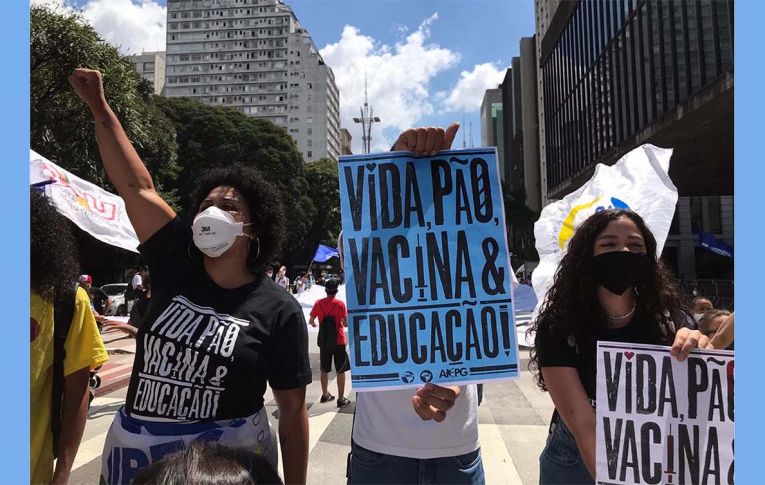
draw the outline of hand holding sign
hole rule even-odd
[[[461,393],[459,386],[452,386],[444,387],[431,384],[427,384],[418,390],[412,398],[412,403],[415,411],[422,420],[426,421],[432,419],[438,422],[442,422],[445,418],[446,412],[453,407],[457,398]]]
[[[413,152],[417,155],[435,155],[438,151],[450,149],[457,132],[460,126],[458,123],[452,123],[447,129],[431,127],[427,128],[412,128],[401,133],[393,148],[394,151],[409,151]]]
[[[76,93],[91,107],[105,102],[102,79],[100,71],[83,68],[77,68],[71,76],[69,76],[68,81]]]
[[[691,351],[697,348],[702,349],[712,349],[709,339],[698,330],[691,330],[685,327],[678,330],[675,335],[675,339],[671,349],[671,355],[672,355],[682,362],[687,358]]]

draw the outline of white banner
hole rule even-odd
[[[672,149],[663,149],[647,143],[631,151],[612,166],[598,164],[592,178],[576,191],[543,208],[540,218],[535,224],[534,231],[540,262],[532,274],[532,285],[537,295],[538,303],[533,317],[536,317],[552,283],[554,275],[565,252],[569,241],[577,227],[591,215],[601,210],[616,208],[630,209],[642,217],[657,241],[657,258],[661,255],[673,217],[678,197],[677,190],[668,176],[668,172]]]
[[[607,342],[599,342],[597,352],[596,455],[596,484],[734,484],[734,355],[733,351],[695,350],[683,363],[671,356],[669,347]]]
[[[76,224],[80,228],[102,242],[137,253],[139,242],[137,236],[127,216],[124,201],[118,196],[110,193],[93,184],[82,179],[63,169],[30,149],[30,183],[34,184],[51,180],[55,181],[44,186],[45,192],[59,212]]]

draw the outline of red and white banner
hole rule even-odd
[[[30,149],[30,183],[35,184],[47,181],[54,181],[44,186],[45,193],[60,212],[80,228],[102,242],[137,253],[138,238],[127,216],[124,202],[121,197],[108,192],[93,184],[82,179],[63,169]]]

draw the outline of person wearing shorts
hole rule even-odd
[[[337,407],[343,407],[350,404],[350,400],[344,397],[345,385],[345,374],[350,368],[349,357],[346,350],[347,341],[344,328],[347,327],[347,309],[344,302],[336,298],[339,284],[337,280],[329,280],[325,285],[327,297],[319,300],[315,303],[310,315],[310,326],[317,327],[317,317],[320,325],[329,316],[333,316],[337,331],[336,345],[324,345],[320,347],[320,362],[322,394],[320,402],[325,403],[335,398],[328,391],[328,377],[334,360],[335,369],[337,376],[337,384],[338,392]]]

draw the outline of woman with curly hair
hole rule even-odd
[[[141,243],[139,250],[148,264],[152,278],[152,299],[137,335],[135,363],[124,408],[117,415],[108,434],[102,460],[102,479],[107,483],[128,483],[138,470],[199,438],[253,451],[266,457],[276,469],[278,454],[263,403],[267,382],[271,387],[279,409],[279,433],[286,483],[305,483],[308,451],[308,423],[304,392],[311,378],[307,346],[307,328],[300,304],[263,275],[266,267],[278,251],[283,237],[284,214],[276,191],[255,169],[236,165],[211,171],[199,181],[188,212],[194,216],[190,224],[181,220],[156,191],[149,174],[105,99],[100,72],[78,68],[69,80],[75,91],[87,104],[94,118],[99,148],[107,175],[125,202],[127,213]]]
[[[31,283],[30,314],[31,333],[30,340],[30,483],[67,483],[86,423],[89,400],[88,383],[91,371],[108,360],[107,353],[97,328],[87,292],[81,288],[75,289],[79,268],[76,243],[68,222],[38,189],[30,189],[30,279]],[[70,308],[71,322],[64,322],[55,312],[66,306]],[[67,304],[58,307],[53,303],[69,299]],[[54,453],[57,459],[54,466]]]
[[[596,346],[598,340],[647,344],[672,345],[671,353],[682,361],[694,347],[707,348],[710,341],[698,331],[676,327],[670,315],[680,315],[680,296],[675,283],[658,257],[656,240],[639,215],[629,210],[605,210],[592,215],[577,229],[560,264],[542,309],[531,331],[536,333],[535,347],[530,356],[540,388],[549,392],[555,406],[547,444],[540,457],[540,484],[591,484],[595,475],[596,422],[594,405],[596,398]]]

